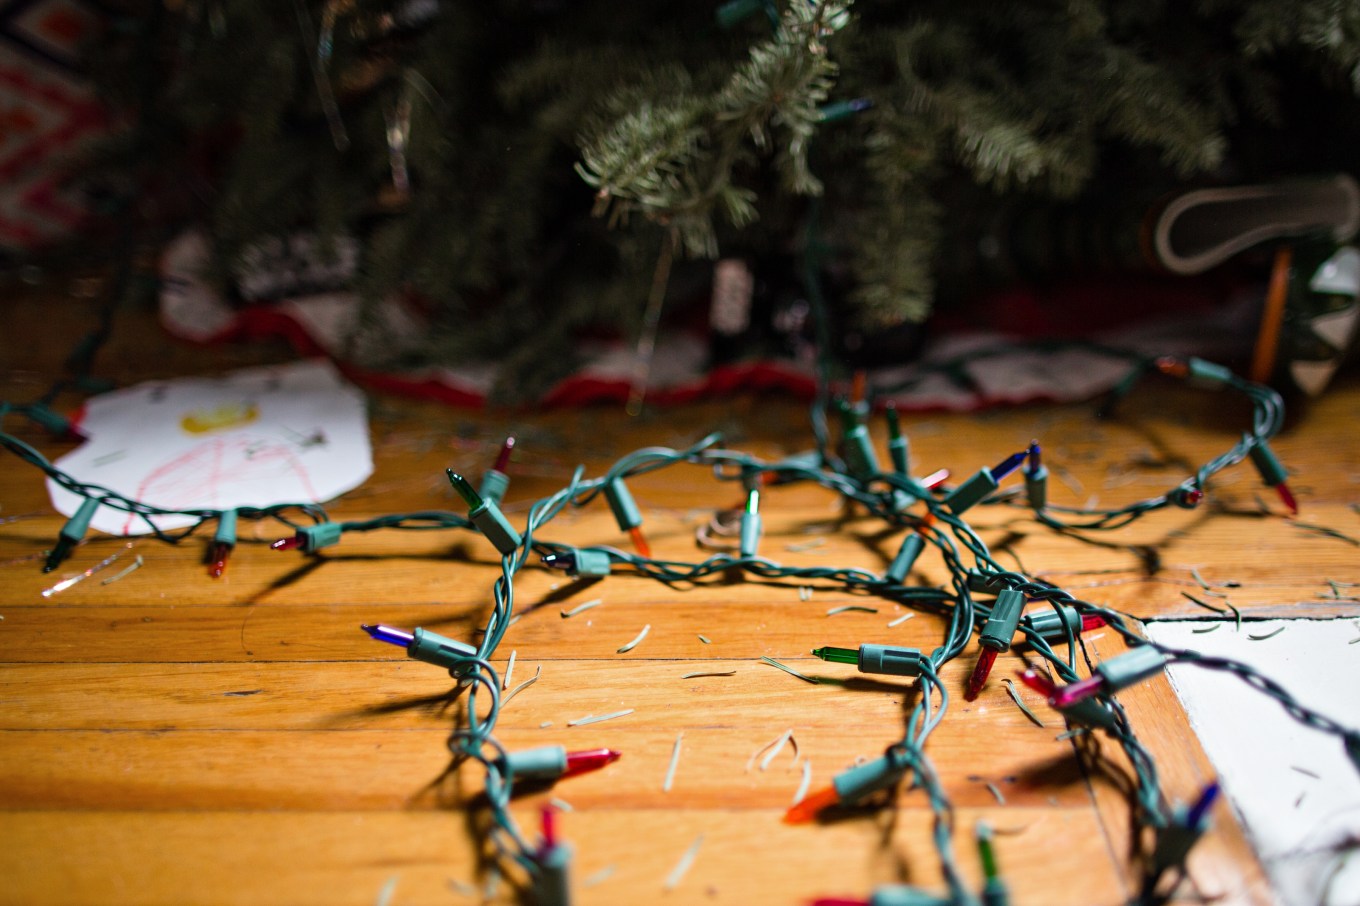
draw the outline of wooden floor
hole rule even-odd
[[[5,455],[0,490],[0,904],[451,904],[479,902],[488,884],[465,804],[479,792],[480,778],[467,768],[447,774],[448,676],[367,639],[360,622],[418,625],[468,640],[484,619],[496,567],[490,546],[462,533],[370,533],[311,557],[268,550],[272,529],[241,541],[222,580],[206,577],[201,541],[173,547],[142,539],[91,538],[66,565],[76,572],[115,552],[146,565],[116,583],[84,582],[46,600],[39,558],[61,527],[35,471]],[[943,622],[926,612],[889,629],[900,607],[831,590],[749,583],[675,589],[623,576],[583,585],[534,566],[516,583],[520,614],[497,658],[516,653],[515,680],[543,674],[504,709],[497,736],[510,749],[551,743],[622,750],[619,763],[519,801],[514,812],[531,828],[547,795],[571,804],[560,830],[575,847],[576,903],[796,904],[818,895],[866,895],[880,882],[940,883],[923,795],[902,791],[895,809],[864,810],[828,824],[791,827],[780,822],[810,761],[814,787],[898,737],[913,688],[810,658],[810,647],[877,641],[934,648]],[[997,680],[1019,662],[1006,655],[978,702],[956,701],[929,748],[956,807],[956,841],[966,873],[979,878],[971,830],[983,817],[998,827],[997,855],[1016,904],[1117,904],[1129,898],[1132,873],[1124,763],[1111,746],[1079,754],[1058,716],[1022,687],[1043,728],[1028,721]],[[1011,509],[977,512],[976,525],[1001,556],[1086,598],[1142,617],[1213,618],[1180,594],[1197,588],[1191,569],[1214,582],[1240,581],[1230,598],[1246,618],[1355,614],[1355,605],[1328,599],[1326,579],[1360,582],[1360,558],[1353,544],[1291,523],[1248,465],[1227,472],[1199,511],[1162,513],[1093,543],[1051,535]],[[686,444],[719,427],[730,445],[771,456],[810,445],[801,404],[753,397],[628,419],[620,411],[473,414],[381,397],[369,405],[376,474],[330,510],[341,519],[455,505],[442,469],[481,473],[508,431],[521,438],[506,507],[514,520],[583,461],[592,474],[636,446]],[[1039,436],[1055,474],[1049,493],[1058,502],[1116,504],[1162,490],[1233,442],[1247,412],[1225,397],[1159,385],[1129,404],[1120,420],[1094,423],[1086,407],[1027,408],[977,416],[920,416],[907,420],[918,470],[949,467],[962,476]],[[1303,504],[1301,521],[1357,535],[1359,387],[1353,376],[1308,411],[1275,445]],[[844,514],[825,493],[781,487],[766,494],[764,555],[789,563],[883,567],[900,538]],[[631,482],[657,555],[698,560],[694,529],[734,496],[699,469],[679,468]],[[19,301],[0,314],[4,399],[30,398],[57,367],[84,314],[69,300],[58,311]],[[1121,695],[1171,797],[1191,797],[1213,774],[1166,680],[1158,678]],[[121,380],[218,370],[280,356],[278,350],[213,353],[163,346],[146,318],[132,317],[101,360],[100,372]],[[1218,806],[1214,831],[1193,854],[1191,887],[1227,903],[1268,903],[1262,873],[1228,807]],[[625,544],[603,506],[557,520],[548,536],[580,544]],[[750,756],[790,728],[796,741],[761,770]],[[824,679],[813,686],[761,663],[764,654]],[[664,880],[700,836],[697,858],[672,892]],[[606,723],[568,728],[573,718],[625,709],[634,713]],[[54,455],[66,450],[13,420],[7,426]],[[661,789],[677,736],[684,735],[672,790]],[[1090,640],[1095,658],[1118,652],[1110,632]],[[972,654],[950,664],[944,679],[958,689]],[[598,597],[604,604],[567,620],[559,612]],[[851,601],[879,609],[828,616],[827,609]],[[651,633],[629,654],[615,652],[647,624]],[[922,557],[923,581],[942,580],[940,566]],[[501,883],[490,901],[513,902],[513,887]],[[735,675],[682,679],[700,669]]]

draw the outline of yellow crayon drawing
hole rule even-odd
[[[234,428],[252,423],[258,418],[259,412],[257,404],[243,401],[222,404],[215,407],[191,410],[182,417],[180,424],[183,430],[190,434],[202,434]]]

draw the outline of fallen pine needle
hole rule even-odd
[[[798,593],[800,601],[809,601],[812,596],[812,588],[805,586],[800,586]]]
[[[701,833],[681,857],[675,867],[667,877],[663,885],[663,891],[670,891],[676,888],[693,865],[705,836]]]
[[[802,552],[823,546],[826,543],[824,538],[818,538],[808,541],[786,545],[785,550],[789,552]]]
[[[1268,633],[1262,634],[1248,634],[1248,639],[1257,641],[1270,639],[1284,631],[1286,627],[1283,625]]]
[[[1024,714],[1037,726],[1043,728],[1044,724],[1030,708],[1026,705],[1015,687],[1013,680],[1009,678],[1003,678],[1002,682],[1010,696],[1015,703]]]
[[[537,668],[534,676],[515,687],[506,697],[501,700],[500,705],[502,708],[506,705],[521,691],[536,682],[539,678],[541,674],[541,664]]]
[[[466,882],[450,877],[447,881],[449,888],[458,894],[468,897],[472,897],[477,896],[478,892],[476,888]]]
[[[1059,734],[1055,737],[1055,741],[1064,741],[1089,732],[1087,727],[1077,727]]]
[[[719,677],[732,676],[736,674],[735,670],[727,671],[700,671],[688,673],[681,676],[682,679],[686,679],[700,677]]]
[[[813,677],[804,674],[773,659],[766,656],[761,656],[760,660],[781,670],[797,678],[813,684],[819,684],[819,680]]]
[[[916,613],[908,612],[894,619],[887,624],[890,629],[914,617]]]
[[[663,792],[669,792],[672,787],[680,756],[683,736],[683,731],[678,733],[674,743],[672,754],[662,787]]]
[[[587,888],[595,886],[603,882],[613,875],[616,869],[615,865],[611,864],[592,875],[586,878],[582,882],[582,886]]]
[[[140,554],[135,557],[134,562],[115,574],[102,580],[101,585],[108,585],[121,579],[143,566],[143,558]]]
[[[617,653],[627,653],[637,646],[648,634],[650,630],[650,624],[646,624],[636,637],[621,647],[617,649]]]
[[[399,879],[399,875],[393,875],[384,884],[375,900],[375,906],[388,906],[394,893]]]
[[[1180,594],[1187,599],[1200,606],[1211,611],[1222,614],[1227,613],[1223,609],[1212,605],[1199,598],[1184,591],[1181,591]]]
[[[879,609],[863,605],[849,604],[831,608],[826,611],[826,615],[829,616],[852,611],[858,612],[877,613]]]
[[[1190,571],[1192,576],[1202,589],[1209,590],[1211,587],[1200,574],[1197,568],[1192,567]]]
[[[567,722],[567,726],[571,727],[600,722],[617,718],[634,713],[635,709],[631,708],[599,716],[588,716]]]
[[[1360,540],[1331,527],[1310,523],[1292,521],[1288,524],[1300,530],[1311,533],[1340,540],[1355,546],[1360,546]]]
[[[1290,765],[1291,769],[1314,779],[1321,779],[1321,776],[1307,769],[1297,766]]]
[[[1230,609],[1234,616],[1235,620],[1235,631],[1240,632],[1242,619],[1240,611],[1235,606],[1225,599],[1224,604]]]
[[[792,805],[796,805],[802,802],[806,795],[810,787],[812,771],[810,759],[803,762],[802,777],[792,802]]]
[[[995,798],[1000,805],[1006,805],[1006,800],[999,788],[993,783],[989,782],[985,785],[988,790]]]
[[[550,797],[549,802],[553,807],[562,812],[573,812],[575,808],[566,801],[556,797]]]
[[[593,600],[585,602],[569,610],[560,611],[560,616],[564,619],[572,617],[584,611],[603,604],[603,599],[593,599]]]
[[[705,644],[711,644],[711,639],[699,633],[698,637],[701,642]]]
[[[502,690],[509,689],[517,655],[517,650],[512,650],[509,656],[505,670],[502,679]]]
[[[782,750],[791,738],[793,734],[793,730],[789,729],[782,734],[773,744],[760,762],[759,768],[762,772],[766,771],[773,760]]]
[[[1215,631],[1221,627],[1222,623],[1215,623],[1206,628],[1192,629],[1192,633],[1200,634],[1204,634]]]

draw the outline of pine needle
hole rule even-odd
[[[1192,576],[1202,589],[1210,591],[1211,587],[1200,574],[1197,568],[1192,567],[1190,571]]]
[[[822,546],[826,543],[824,538],[817,538],[809,541],[786,545],[785,550],[789,552],[803,552],[817,548]]]
[[[985,786],[994,797],[999,805],[1006,805],[1006,799],[1000,790],[994,783],[988,782]]]
[[[509,688],[517,654],[517,650],[512,650],[509,656],[505,670],[502,679],[502,690]]]
[[[1013,681],[1009,678],[1003,678],[1002,682],[1010,696],[1015,703],[1024,714],[1038,727],[1043,728],[1044,724],[1030,708],[1025,703],[1016,689]]]
[[[721,677],[732,676],[736,674],[735,670],[727,671],[699,671],[687,673],[679,678],[686,679],[700,677]]]
[[[1206,634],[1215,631],[1221,627],[1222,623],[1215,623],[1206,628],[1192,629],[1192,633],[1199,634]]]
[[[1333,528],[1316,524],[1294,521],[1288,523],[1297,529],[1315,534],[1340,540],[1360,548],[1360,540]]]
[[[812,775],[811,759],[803,761],[802,776],[799,786],[796,791],[791,805],[796,805],[803,801],[810,787]]]
[[[887,624],[890,629],[908,620],[912,619],[916,614],[912,612],[908,612],[894,619]]]
[[[682,745],[683,731],[676,736],[671,757],[662,787],[663,791],[668,793],[672,787],[674,778],[677,768]]]
[[[693,865],[705,837],[701,832],[682,856],[663,884],[663,891],[668,892],[676,888]]]
[[[705,644],[711,644],[711,639],[699,633],[698,637],[701,642]]]
[[[101,586],[110,584],[123,578],[140,568],[143,564],[143,558],[140,554],[135,557],[134,562],[115,574],[102,580]]]
[[[586,878],[582,882],[582,887],[589,888],[595,886],[603,882],[613,875],[616,870],[616,865],[611,864]]]
[[[537,668],[534,676],[518,685],[506,696],[501,700],[500,705],[503,709],[519,692],[537,682],[541,674],[541,664]]]
[[[593,599],[593,600],[585,602],[569,610],[560,611],[560,616],[564,619],[572,617],[584,611],[603,604],[603,599]]]
[[[557,810],[564,812],[573,812],[575,808],[566,801],[556,797],[551,797],[549,800],[550,805]]]
[[[1055,741],[1064,741],[1089,732],[1088,728],[1084,727],[1077,727],[1059,734],[1055,737]]]
[[[635,638],[621,647],[617,649],[617,653],[627,653],[637,646],[648,634],[650,630],[650,624],[646,624]]]
[[[769,750],[761,760],[759,770],[763,772],[766,771],[772,761],[782,750],[791,738],[793,734],[793,730],[789,729],[782,734],[772,745]]]
[[[878,609],[863,605],[849,604],[831,608],[826,611],[826,615],[829,616],[847,612],[852,612],[878,613]]]
[[[1228,612],[1221,608],[1214,606],[1199,598],[1184,591],[1180,591],[1181,595],[1192,602],[1204,608],[1219,614],[1225,614]]]
[[[375,906],[388,906],[394,893],[399,879],[399,875],[394,875],[388,879],[380,890],[375,901]]]
[[[1257,641],[1270,639],[1284,631],[1286,627],[1283,625],[1268,633],[1262,634],[1248,634],[1248,639]]]
[[[808,676],[771,658],[761,655],[760,660],[785,672],[797,678],[813,684],[819,684],[819,680],[814,677]]]
[[[1234,616],[1235,620],[1235,631],[1241,632],[1242,619],[1240,611],[1230,602],[1225,599],[1224,604],[1230,609]]]
[[[580,726],[610,720],[629,715],[636,711],[631,708],[599,716],[588,716],[566,722],[568,727]]]

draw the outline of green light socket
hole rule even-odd
[[[489,501],[498,505],[502,502],[510,482],[509,476],[497,469],[490,469],[483,474],[479,492],[480,497],[485,501]]]
[[[979,644],[1000,652],[1009,650],[1025,604],[1025,598],[1022,593],[1009,588],[1001,591],[992,607],[991,613],[979,636]]]
[[[235,545],[237,537],[237,530],[238,518],[236,509],[226,509],[219,514],[214,539],[215,543],[230,545]]]
[[[957,516],[996,490],[999,484],[988,467],[984,467],[944,498],[944,506]]]
[[[643,520],[641,514],[631,493],[621,478],[613,477],[606,482],[603,489],[604,495],[620,529],[626,532],[641,525]]]
[[[567,755],[565,747],[558,745],[540,747],[507,753],[503,761],[512,779],[554,780],[562,776],[567,769]]]
[[[840,802],[844,804],[851,804],[877,791],[890,788],[896,785],[902,774],[901,770],[893,765],[886,755],[849,769],[835,776],[832,783]]]
[[[1037,470],[1027,471],[1024,476],[1027,499],[1031,508],[1037,511],[1045,509],[1046,505],[1046,492],[1048,472],[1046,466],[1040,466]]]
[[[912,532],[906,536],[896,555],[885,573],[885,580],[897,585],[903,584],[911,568],[924,549],[925,541],[918,533]]]
[[[1258,440],[1249,450],[1248,455],[1260,474],[1264,484],[1270,487],[1274,487],[1287,481],[1287,473],[1265,440]]]
[[[1166,657],[1152,645],[1142,645],[1099,664],[1093,670],[1105,680],[1106,691],[1114,692],[1131,686],[1163,671],[1166,665]]]
[[[455,676],[462,676],[475,666],[469,659],[476,657],[476,650],[473,646],[446,637],[434,632],[421,628],[417,628],[412,631],[413,639],[407,648],[408,656],[419,661],[447,669]]]
[[[904,885],[886,885],[875,889],[868,902],[870,906],[953,906],[956,901],[950,898],[941,897],[921,889]]]
[[[481,505],[469,513],[469,519],[503,556],[509,556],[515,552],[522,542],[521,534],[512,526],[496,504],[486,499]]]
[[[915,677],[920,675],[922,668],[922,653],[920,649],[867,643],[860,646],[858,654],[858,669],[864,673]]]
[[[844,452],[847,469],[851,475],[862,481],[868,481],[880,472],[879,466],[868,431],[862,424],[857,424],[844,433]]]

